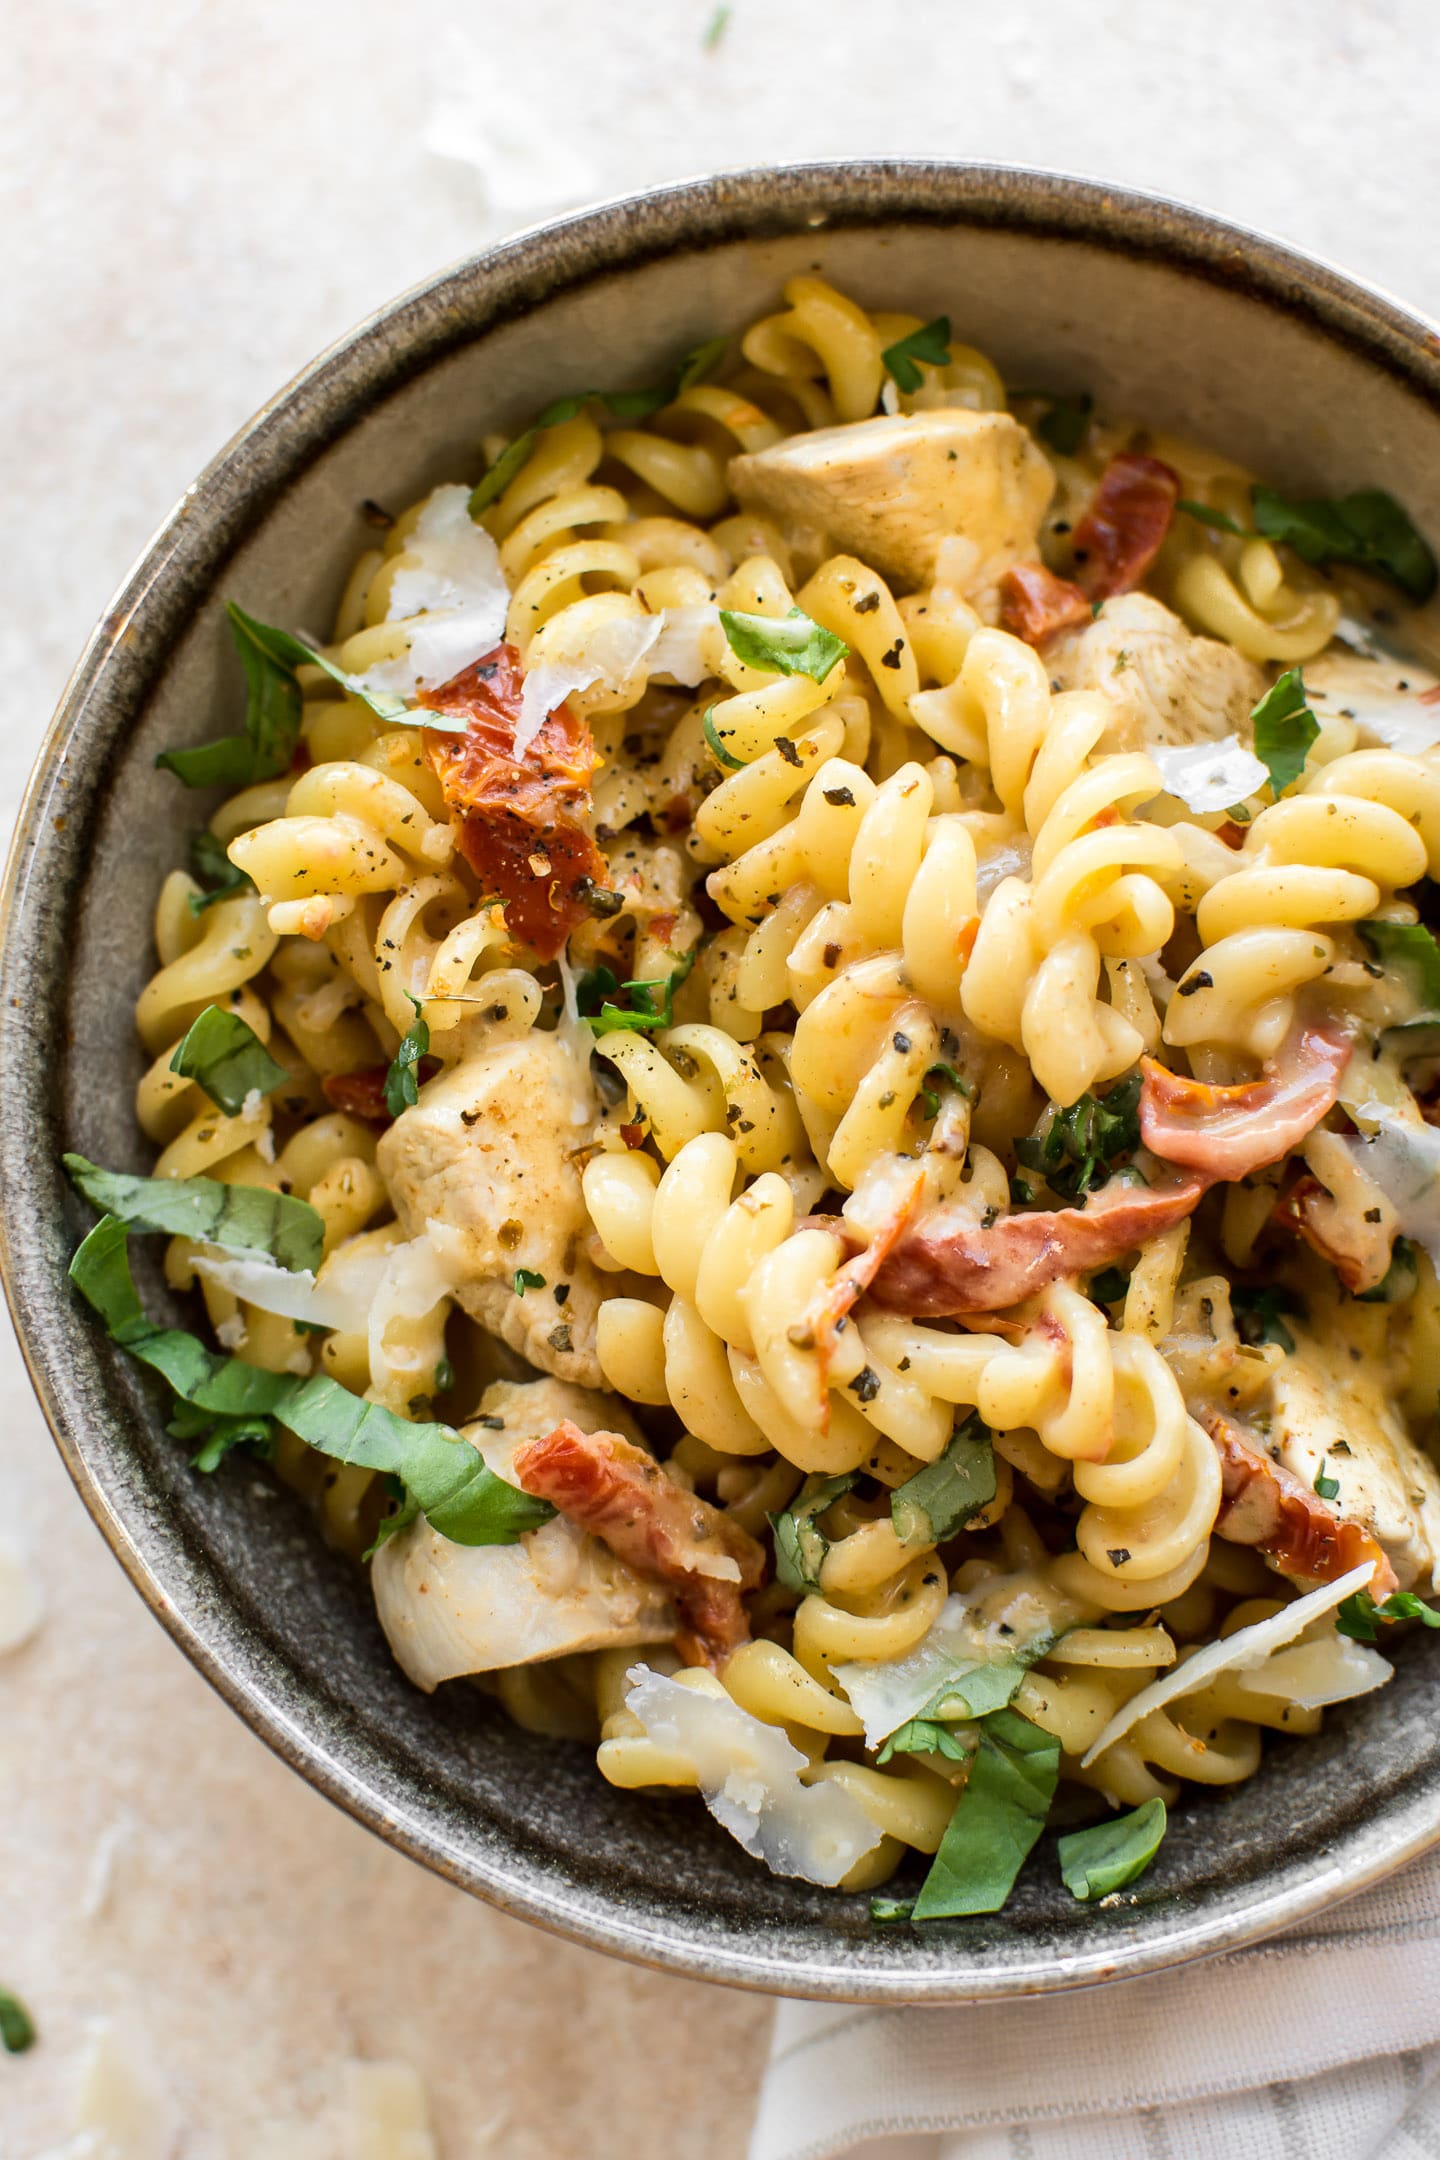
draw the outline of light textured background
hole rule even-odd
[[[0,816],[7,825],[66,671],[113,587],[191,475],[274,388],[353,320],[446,261],[567,204],[724,164],[814,156],[929,153],[1061,166],[1178,193],[1289,237],[1435,311],[1440,302],[1432,213],[1440,177],[1440,52],[1432,0],[1095,0],[1082,11],[1069,0],[735,0],[718,47],[702,47],[714,0],[522,0],[252,0],[224,7],[193,0],[9,0],[0,83],[0,454],[6,469],[8,555],[0,620]],[[23,1992],[43,2029],[39,2047],[0,2066],[0,2154],[18,2160],[361,2160],[334,2116],[344,2063],[358,2057],[404,2060],[423,2079],[443,2160],[498,2153],[519,2160],[739,2160],[770,2018],[763,2002],[630,1971],[502,1920],[387,1852],[272,1761],[191,1672],[125,1586],[64,1480],[8,1338],[0,1350],[0,1537],[27,1552],[49,1610],[32,1644],[0,1665],[0,1981]],[[76,2133],[73,2089],[97,2018],[161,2091],[168,2125],[106,2152]]]

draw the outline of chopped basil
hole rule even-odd
[[[911,1919],[916,1901],[912,1898],[898,1898],[876,1895],[870,1899],[870,1919],[877,1924],[891,1924],[907,1922]]]
[[[9,2054],[21,2054],[35,2043],[36,2031],[32,2017],[25,2006],[13,1992],[0,1988],[0,2043]]]
[[[112,1172],[94,1165],[78,1154],[66,1154],[61,1158],[74,1186],[96,1207],[139,1229],[181,1236],[234,1251],[265,1253],[288,1271],[316,1269],[323,1253],[323,1218],[308,1203],[266,1187],[224,1183],[203,1177],[153,1179]]]
[[[1435,556],[1400,505],[1384,490],[1363,491],[1341,498],[1290,501],[1259,484],[1251,490],[1256,532],[1287,544],[1312,567],[1340,561],[1369,569],[1397,584],[1419,605],[1431,596],[1438,580]]]
[[[385,1104],[392,1118],[397,1118],[407,1109],[418,1104],[418,1084],[417,1067],[430,1048],[430,1031],[423,1017],[421,1001],[407,991],[406,996],[416,1012],[415,1023],[403,1038],[387,1071],[384,1088]]]
[[[1427,1018],[1440,1014],[1440,949],[1431,931],[1420,923],[1409,924],[1379,920],[1359,922],[1356,926],[1363,941],[1382,967],[1404,978]]]
[[[250,876],[231,862],[224,846],[208,828],[203,828],[192,836],[190,851],[194,876],[209,889],[189,896],[189,907],[192,915],[198,915],[215,903],[230,898],[243,891],[255,889]]]
[[[686,979],[694,966],[696,950],[684,955],[669,977],[625,981],[620,987],[630,995],[631,1006],[623,1007],[605,1002],[598,1013],[587,1016],[587,1024],[598,1038],[616,1031],[662,1031],[674,1025],[673,1006],[675,992]]]
[[[1111,1305],[1126,1296],[1131,1275],[1118,1267],[1113,1266],[1099,1272],[1090,1278],[1087,1293],[1091,1300],[1103,1305]]]
[[[1167,1810],[1163,1798],[1153,1798],[1127,1814],[1059,1838],[1058,1852],[1063,1882],[1078,1901],[1100,1900],[1136,1880],[1150,1864],[1167,1830]]]
[[[1252,537],[1236,521],[1223,513],[1190,499],[1178,499],[1174,508],[1209,528],[1243,538]]]
[[[515,1271],[512,1278],[513,1293],[518,1297],[523,1297],[527,1289],[537,1289],[546,1287],[546,1277],[541,1273],[529,1268],[520,1268]]]
[[[720,609],[720,621],[731,650],[742,663],[757,669],[789,676],[802,675],[821,685],[849,652],[848,644],[794,606],[783,618]]]
[[[726,336],[716,336],[691,349],[682,359],[674,384],[674,396],[678,397],[688,389],[706,380],[714,374],[724,359],[730,342]],[[728,19],[729,9],[723,11]]]
[[[620,981],[608,966],[600,965],[586,970],[577,977],[575,985],[576,1008],[579,1016],[588,1018],[598,1013],[605,1001],[620,990]]]
[[[884,1765],[896,1753],[928,1752],[937,1753],[956,1761],[966,1761],[974,1749],[966,1745],[964,1737],[952,1730],[949,1726],[927,1718],[917,1717],[907,1721],[888,1737],[876,1758],[877,1764]]]
[[[982,1724],[975,1760],[914,1908],[915,1921],[994,1912],[1002,1908],[1045,1822],[1059,1775],[1060,1741],[1008,1707],[994,1713]]]
[[[444,1424],[412,1422],[353,1394],[328,1377],[278,1374],[212,1351],[187,1330],[159,1327],[143,1311],[130,1274],[127,1227],[114,1215],[104,1215],[84,1241],[71,1264],[69,1275],[119,1345],[163,1376],[186,1409],[211,1413],[211,1434],[222,1455],[228,1435],[253,1441],[254,1430],[273,1419],[330,1458],[392,1474],[403,1482],[412,1512],[422,1510],[437,1531],[463,1545],[507,1544],[551,1518],[554,1509],[497,1478],[463,1437]],[[175,1416],[188,1438],[199,1430],[196,1420]],[[234,1421],[242,1421],[251,1431],[241,1436]]]
[[[830,1544],[817,1525],[817,1518],[856,1484],[856,1472],[820,1479],[810,1477],[788,1509],[768,1516],[774,1538],[776,1579],[785,1588],[801,1595],[820,1591],[819,1573]]]
[[[881,351],[882,363],[903,393],[914,393],[923,387],[923,379],[917,361],[938,367],[949,365],[950,317],[941,315]]]
[[[1309,709],[1300,668],[1287,669],[1252,710],[1255,753],[1267,767],[1274,793],[1278,799],[1302,772],[1309,751],[1319,733],[1319,723]]]
[[[237,1415],[216,1415],[178,1399],[166,1429],[171,1436],[186,1441],[199,1439],[202,1444],[190,1460],[190,1466],[201,1473],[212,1473],[233,1450],[243,1448],[266,1460],[274,1453],[274,1433],[269,1417]]]
[[[1313,1489],[1318,1497],[1328,1501],[1338,1497],[1340,1488],[1338,1480],[1326,1474],[1325,1460],[1323,1456],[1320,1469],[1314,1480]]]
[[[715,708],[711,706],[706,709],[702,717],[702,732],[707,743],[718,763],[724,768],[730,770],[741,770],[747,761],[733,755],[726,747],[715,725],[713,716]]]
[[[997,1484],[992,1434],[975,1412],[954,1430],[942,1456],[925,1466],[891,1493],[891,1516],[895,1533],[902,1543],[939,1544],[995,1498]]]
[[[1231,1288],[1231,1305],[1238,1335],[1242,1343],[1254,1347],[1276,1342],[1287,1355],[1294,1354],[1295,1338],[1280,1316],[1284,1314],[1305,1319],[1306,1307],[1293,1293],[1281,1287],[1234,1284]]]
[[[1106,1184],[1116,1168],[1133,1153],[1140,1143],[1139,1106],[1143,1078],[1138,1070],[1101,1097],[1086,1093],[1065,1110],[1054,1110],[1046,1129],[1016,1143],[1017,1160],[1025,1167],[1041,1174],[1057,1194],[1073,1200]]]
[[[269,1095],[290,1077],[240,1015],[211,1004],[196,1018],[172,1057],[170,1071],[195,1080],[214,1104],[229,1116],[240,1115],[250,1094]]]
[[[1393,1245],[1391,1259],[1385,1275],[1379,1284],[1367,1291],[1355,1293],[1356,1301],[1386,1304],[1400,1303],[1414,1295],[1419,1283],[1419,1273],[1414,1244],[1403,1237],[1397,1237]]]
[[[1085,438],[1093,410],[1093,397],[1088,392],[1072,396],[1036,392],[1029,394],[1051,398],[1049,409],[1036,424],[1036,434],[1057,454],[1072,456],[1078,452]]]
[[[974,1092],[972,1084],[960,1074],[954,1066],[944,1061],[938,1061],[927,1068],[923,1078],[927,1081],[937,1078],[967,1098],[972,1097]],[[923,1087],[921,1097],[924,1116],[933,1119],[938,1115],[940,1104],[938,1091]]]
[[[1440,1628],[1440,1613],[1413,1592],[1395,1592],[1377,1604],[1366,1590],[1361,1590],[1344,1599],[1337,1609],[1336,1624],[1338,1633],[1360,1642],[1373,1643],[1378,1639],[1378,1623],[1391,1623],[1405,1619],[1418,1619],[1429,1629]]]

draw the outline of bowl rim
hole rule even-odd
[[[1293,245],[1164,195],[1046,168],[930,159],[856,159],[738,167],[615,196],[527,227],[420,280],[334,340],[240,426],[163,519],[92,631],[63,692],[21,797],[0,892],[0,995],[8,994],[33,934],[26,904],[44,810],[93,695],[147,603],[163,589],[193,523],[231,498],[251,503],[249,535],[308,464],[356,422],[306,427],[306,409],[321,390],[350,381],[370,409],[465,342],[610,272],[638,266],[659,252],[696,252],[754,232],[932,223],[1054,236],[1160,262],[1231,287],[1364,346],[1365,354],[1440,409],[1440,326],[1387,292]],[[664,1972],[790,1996],[888,2004],[1002,2000],[1136,1977],[1251,1944],[1369,1887],[1440,1842],[1440,1799],[1408,1803],[1359,1864],[1340,1865],[1341,1844],[1305,1861],[1305,1873],[1258,1886],[1241,1908],[1187,1915],[1158,1937],[987,1967],[965,1952],[953,1968],[878,1969],[816,1958],[801,1967],[677,1923],[661,1930],[613,1902],[600,1918],[533,1874],[522,1880],[489,1856],[454,1853],[424,1809],[398,1810],[365,1786],[272,1692],[241,1621],[228,1654],[172,1596],[154,1553],[145,1551],[89,1462],[83,1420],[72,1413],[63,1372],[52,1362],[12,1222],[46,1205],[11,1117],[0,1121],[0,1164],[8,1204],[0,1213],[0,1276],[28,1373],[61,1457],[88,1511],[137,1592],[197,1670],[262,1740],[312,1787],[407,1856],[499,1908],[563,1938]],[[550,284],[399,363],[383,342],[414,312],[504,273]],[[267,499],[245,483],[246,451],[289,425],[299,452]],[[644,243],[646,219],[684,227],[660,248]]]

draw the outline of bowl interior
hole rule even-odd
[[[320,1788],[418,1858],[512,1910],[593,1944],[713,1978],[817,1995],[934,2000],[1050,1988],[1154,1967],[1291,1921],[1380,1873],[1440,1834],[1440,1741],[1424,1644],[1405,1646],[1389,1688],[1328,1721],[1321,1739],[1273,1746],[1259,1775],[1235,1790],[1187,1797],[1148,1877],[1115,1909],[1091,1912],[1066,1894],[1047,1843],[1003,1915],[912,1933],[871,1928],[866,1903],[775,1879],[747,1859],[696,1803],[625,1796],[602,1783],[588,1749],[533,1737],[463,1684],[423,1698],[392,1664],[362,1579],[326,1550],[299,1503],[246,1463],[200,1479],[164,1431],[150,1387],[71,1302],[64,1267],[86,1221],[57,1173],[62,1145],[116,1166],[146,1166],[130,1103],[142,1068],[130,1013],[151,966],[153,900],[207,806],[153,767],[156,751],[238,726],[239,687],[221,607],[231,597],[264,620],[323,629],[366,530],[365,497],[398,507],[438,481],[477,474],[479,437],[580,386],[647,383],[688,347],[771,307],[786,276],[816,269],[868,304],[949,317],[1016,384],[1093,391],[1101,407],[1179,429],[1304,492],[1388,486],[1431,533],[1440,532],[1440,372],[1434,340],[1381,300],[1265,244],[1156,203],[1039,176],[919,166],[813,168],[700,183],[570,220],[445,275],[344,341],[262,414],[191,491],[95,635],[38,769],[12,861],[5,957],[6,1027],[0,1151],[8,1288],[33,1372],[72,1472],[138,1587],[198,1664],[265,1738]]]

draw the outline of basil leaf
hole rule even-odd
[[[1126,1296],[1131,1275],[1118,1267],[1113,1266],[1099,1272],[1090,1278],[1087,1294],[1091,1300],[1103,1305],[1111,1305]]]
[[[532,1269],[522,1267],[514,1272],[512,1279],[513,1294],[522,1298],[528,1288],[542,1288],[546,1286],[546,1279],[543,1274]]]
[[[1276,1342],[1287,1355],[1294,1354],[1295,1338],[1279,1315],[1283,1314],[1305,1319],[1306,1308],[1299,1298],[1283,1287],[1231,1284],[1231,1307],[1240,1341],[1252,1347]]]
[[[476,519],[504,492],[529,459],[536,441],[537,429],[532,427],[513,439],[489,468],[471,492],[468,507],[471,518]]]
[[[231,1452],[240,1447],[265,1460],[273,1455],[275,1442],[272,1422],[267,1418],[245,1417],[215,1417],[181,1403],[166,1429],[172,1436],[181,1439],[202,1438],[202,1445],[190,1459],[190,1467],[204,1474],[213,1473]],[[199,1431],[193,1430],[187,1420],[198,1421]]]
[[[942,1456],[925,1466],[891,1493],[891,1517],[896,1536],[905,1544],[939,1544],[995,1498],[997,1484],[992,1434],[975,1412],[954,1429]]]
[[[1421,923],[1409,924],[1385,921],[1362,921],[1356,925],[1360,936],[1377,961],[1388,971],[1398,974],[1407,981],[1417,1002],[1427,1015],[1440,1014],[1440,949],[1431,931]]]
[[[711,706],[706,709],[702,717],[702,731],[708,746],[719,764],[727,770],[741,770],[747,761],[732,754],[726,747],[715,725],[713,716],[715,708]]]
[[[577,1012],[582,1017],[588,1018],[597,1014],[601,1007],[620,987],[619,980],[610,968],[602,964],[582,972],[576,981],[575,990]]]
[[[1044,1825],[1059,1777],[1060,1741],[1012,1710],[997,1711],[981,1727],[977,1755],[913,1911],[915,1921],[994,1912],[1002,1908]]]
[[[1063,1882],[1078,1901],[1098,1900],[1136,1880],[1150,1864],[1167,1830],[1167,1811],[1164,1799],[1154,1798],[1126,1814],[1058,1839],[1058,1852]]]
[[[192,836],[190,850],[192,866],[195,877],[210,889],[188,897],[191,914],[198,915],[212,905],[246,890],[254,890],[253,879],[229,860],[224,846],[208,828],[202,828]]]
[[[1313,1484],[1313,1489],[1318,1497],[1329,1501],[1339,1496],[1340,1489],[1339,1482],[1326,1474],[1324,1456],[1322,1462]]]
[[[1050,410],[1037,422],[1035,432],[1057,454],[1072,456],[1078,452],[1085,438],[1093,410],[1093,398],[1089,392],[1071,396],[1037,392],[1030,394],[1051,397]]]
[[[1413,1592],[1395,1592],[1377,1604],[1366,1590],[1360,1590],[1343,1600],[1337,1610],[1336,1625],[1339,1633],[1357,1641],[1372,1643],[1378,1639],[1378,1623],[1391,1623],[1404,1619],[1418,1619],[1429,1629],[1440,1628],[1440,1613]]]
[[[774,1538],[776,1578],[783,1587],[799,1594],[820,1592],[819,1573],[830,1544],[817,1525],[817,1518],[856,1483],[857,1473],[847,1473],[823,1479],[809,1478],[788,1509],[768,1516]]]
[[[949,364],[950,318],[942,315],[910,333],[882,351],[882,363],[902,392],[912,393],[922,388],[923,378],[916,363],[921,361],[938,368]]]
[[[108,1214],[93,1229],[71,1262],[70,1277],[120,1345],[165,1377],[184,1406],[213,1413],[222,1439],[242,1420],[251,1426],[274,1417],[327,1457],[398,1476],[411,1500],[443,1535],[465,1545],[508,1544],[551,1518],[553,1508],[497,1478],[463,1437],[444,1424],[412,1422],[351,1393],[326,1376],[300,1377],[269,1372],[211,1351],[188,1331],[156,1326],[143,1311],[129,1270],[127,1226]],[[195,1424],[185,1419],[182,1426],[193,1436]]]
[[[934,1752],[956,1761],[966,1761],[973,1750],[965,1744],[964,1736],[955,1732],[947,1725],[920,1716],[906,1721],[885,1742],[876,1758],[877,1765],[884,1765],[896,1753]]]
[[[1278,799],[1302,772],[1309,750],[1319,735],[1319,724],[1307,706],[1303,679],[1299,667],[1286,670],[1252,711],[1255,753],[1268,768],[1274,794]]]
[[[1382,1281],[1366,1292],[1355,1293],[1356,1301],[1386,1304],[1400,1303],[1411,1297],[1418,1287],[1419,1273],[1413,1244],[1404,1237],[1396,1236],[1390,1262]]]
[[[780,618],[720,609],[720,621],[733,654],[750,667],[787,676],[803,675],[820,685],[849,653],[848,644],[793,606],[786,617]]]
[[[1436,558],[1403,509],[1387,492],[1369,489],[1344,497],[1291,501],[1258,484],[1251,491],[1256,532],[1285,543],[1313,567],[1339,561],[1368,568],[1398,584],[1415,603],[1422,604],[1435,590],[1437,578]]]
[[[285,1083],[290,1075],[272,1056],[256,1034],[238,1014],[211,1005],[198,1016],[175,1051],[169,1069],[197,1081],[211,1101],[227,1115],[239,1115],[251,1093],[268,1094]]]
[[[693,950],[685,955],[668,977],[627,981],[620,986],[631,995],[632,1003],[627,1008],[604,1003],[598,1013],[587,1017],[587,1024],[598,1038],[613,1032],[626,1030],[661,1031],[673,1026],[673,1004],[675,992],[692,971],[698,952]],[[654,993],[658,991],[664,994],[657,1003]]]
[[[319,1213],[303,1201],[265,1187],[223,1183],[200,1176],[181,1179],[136,1177],[99,1168],[76,1153],[61,1157],[74,1186],[96,1207],[140,1229],[187,1237],[234,1251],[266,1253],[289,1271],[314,1270],[322,1257],[324,1226]]]
[[[392,1118],[398,1118],[405,1109],[416,1106],[418,1099],[417,1066],[430,1049],[430,1031],[423,1017],[421,1001],[407,991],[406,996],[416,1011],[416,1021],[403,1038],[387,1071],[384,1088],[385,1104]]]
[[[0,2043],[9,2054],[19,2054],[25,2052],[35,2043],[36,2032],[32,2017],[20,1999],[10,1991],[0,1988]]]
[[[913,1915],[915,1900],[911,1898],[894,1898],[876,1894],[870,1901],[870,1919],[877,1924],[891,1924],[910,1921]]]
[[[1056,1193],[1071,1200],[1103,1186],[1140,1144],[1139,1105],[1143,1078],[1138,1070],[1101,1097],[1086,1093],[1064,1110],[1052,1110],[1048,1127],[1015,1143],[1018,1162],[1042,1175]]]
[[[1203,525],[1215,530],[1244,538],[1252,537],[1236,521],[1223,513],[1189,499],[1177,499],[1175,506],[1176,511],[1184,513]]]

